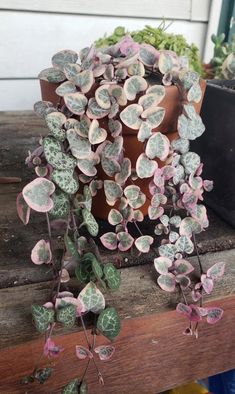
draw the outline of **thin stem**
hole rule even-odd
[[[91,349],[91,347],[90,342],[88,337],[86,328],[84,320],[81,314],[80,317],[84,333],[86,340],[89,350]]]
[[[51,227],[49,217],[48,212],[46,212],[46,218],[47,222],[48,234],[50,242],[51,244],[52,236]]]
[[[181,293],[183,297],[185,304],[188,305],[188,303],[186,297],[182,288],[181,285],[179,285]]]
[[[201,261],[200,256],[198,250],[196,239],[194,232],[193,234],[193,240],[195,248],[198,261],[200,270],[200,274],[202,275],[203,274],[203,270]]]

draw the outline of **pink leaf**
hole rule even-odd
[[[172,265],[172,261],[168,258],[166,257],[159,257],[154,259],[154,266],[156,270],[159,274],[167,274],[168,272],[168,267],[169,269]]]
[[[91,359],[93,358],[93,354],[86,348],[82,346],[78,345],[76,347],[76,356],[80,359],[82,360],[87,358]]]
[[[212,308],[207,308],[207,320],[208,324],[214,324],[216,323],[222,318],[223,314],[223,310],[220,308],[214,307],[210,307]]]
[[[119,242],[118,247],[120,251],[126,251],[131,248],[132,245],[134,241],[134,238],[127,232],[120,232],[117,234],[117,238]]]
[[[53,207],[53,202],[51,198],[50,199],[50,195],[54,193],[55,189],[55,185],[50,181],[44,178],[39,177],[35,179],[31,182],[25,186],[22,192],[24,200],[25,200],[29,207],[36,211],[41,212],[46,212],[50,211]]]
[[[179,284],[183,290],[189,287],[191,283],[191,281],[189,277],[185,275],[177,275],[176,278],[176,282],[179,283]]]
[[[179,303],[176,308],[176,311],[188,317],[190,317],[192,311],[191,307],[185,304],[181,303]]]
[[[117,236],[116,234],[112,232],[110,232],[103,234],[100,238],[100,239],[102,243],[107,249],[111,250],[115,250],[117,247]]]
[[[191,295],[194,302],[197,302],[202,296],[200,292],[195,290],[192,290]]]
[[[94,349],[95,353],[97,353],[98,354],[101,361],[109,361],[113,355],[115,351],[115,347],[114,346],[106,345],[108,346],[102,345],[100,346],[99,346]]]
[[[60,271],[59,273],[60,277],[60,281],[61,283],[65,283],[69,281],[70,279],[70,277],[68,271],[64,268],[63,267],[62,272]]]
[[[208,312],[208,308],[198,307],[200,314],[202,317],[207,316]]]
[[[26,203],[23,197],[23,196],[22,192],[18,194],[16,201],[17,212],[19,217],[21,220],[25,225],[28,224],[30,215],[30,208]]]
[[[182,274],[186,275],[194,271],[194,268],[191,263],[186,260],[182,259],[179,259],[175,261],[174,265],[177,272],[177,274]]]
[[[207,294],[211,294],[211,293],[213,289],[214,284],[213,283],[213,279],[209,278],[204,274],[201,275],[201,280],[202,286],[204,290]]]
[[[49,264],[52,258],[52,253],[50,248],[50,244],[49,242],[42,239],[43,240],[38,241],[37,243],[32,250],[31,255],[31,260],[32,260],[34,264],[39,265],[44,264],[42,263]]]
[[[72,293],[66,292],[61,292],[63,293],[59,293],[58,297],[56,299],[55,304],[55,308],[57,309],[61,306],[71,304],[75,305],[77,309],[76,310],[76,316],[81,316],[82,313],[86,312],[86,309],[81,299],[73,297]]]
[[[224,275],[225,267],[225,263],[223,262],[220,262],[216,263],[211,267],[207,270],[207,277],[208,277],[212,279],[220,279]]]
[[[198,322],[202,320],[202,319],[199,308],[195,305],[191,304],[189,305],[191,309],[191,313],[189,317],[190,321],[193,322]]]
[[[204,180],[203,182],[203,186],[206,191],[209,192],[213,189],[213,181],[209,180]]]
[[[168,292],[173,292],[175,289],[175,276],[173,274],[169,273],[168,274],[164,274],[159,276],[157,280],[158,284],[160,287],[162,289]]]
[[[44,347],[44,351],[43,352],[46,357],[51,357],[49,356],[56,357],[64,350],[61,346],[54,345],[56,344],[51,340],[50,336],[45,343]]]

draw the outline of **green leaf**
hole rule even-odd
[[[66,78],[63,72],[57,69],[53,68],[48,68],[43,70],[39,73],[38,77],[40,80],[44,80],[53,83],[59,83],[65,81]]]
[[[194,248],[193,242],[191,240],[188,236],[182,235],[184,236],[180,236],[176,242],[175,246],[176,246],[178,252],[184,252],[188,254],[191,254],[193,252]]]
[[[67,82],[64,82],[60,85],[57,88],[55,92],[56,92],[56,94],[62,97],[66,94],[71,93],[75,93],[77,91],[74,83],[70,81],[65,81]]]
[[[137,130],[139,129],[142,122],[140,118],[141,113],[142,115],[143,110],[142,106],[138,104],[131,104],[125,108],[120,114],[120,118],[121,120],[124,124],[132,129]]]
[[[79,380],[77,379],[73,379],[75,380],[70,381],[64,388],[62,393],[65,394],[79,394]]]
[[[99,231],[99,227],[97,222],[92,214],[87,208],[83,208],[82,211],[83,221],[85,222],[87,229],[92,236],[97,236]]]
[[[74,194],[78,191],[79,185],[78,181],[74,176],[74,171],[72,170],[62,170],[54,169],[54,170],[52,174],[52,179],[65,193],[70,194]]]
[[[107,282],[108,287],[112,290],[117,290],[120,286],[121,280],[121,276],[119,272],[116,268],[112,263],[108,263],[104,265],[104,271],[105,279]]]
[[[173,260],[177,251],[177,247],[175,245],[171,244],[163,244],[165,245],[161,245],[158,249],[160,256],[165,257],[166,257],[171,260]]]
[[[82,283],[88,284],[86,283],[88,283],[95,278],[93,274],[93,261],[97,261],[95,256],[93,253],[89,252],[87,253],[85,253],[80,260],[78,265],[75,270],[75,272],[77,279]]]
[[[61,323],[66,327],[73,327],[75,323],[76,317],[76,305],[70,304],[57,309],[56,316],[56,320]]]
[[[96,101],[101,108],[105,109],[109,109],[111,106],[111,102],[109,92],[109,85],[101,85],[100,87],[96,89],[95,93],[95,97]]]
[[[197,113],[193,119],[188,118],[183,114],[181,114],[178,119],[178,129],[179,135],[180,137],[185,139],[194,140],[199,137],[204,133],[205,129],[205,127],[200,117]]]
[[[153,244],[154,238],[148,235],[138,237],[135,241],[135,245],[138,250],[143,253],[148,253],[150,249],[150,246]]]
[[[139,141],[143,142],[147,139],[152,135],[152,128],[148,122],[146,121],[144,122],[142,122],[140,127],[138,133],[137,137]]]
[[[103,153],[106,158],[117,158],[120,154],[122,150],[123,146],[123,137],[119,136],[115,138],[113,143],[107,144],[104,149],[104,153]]]
[[[54,183],[47,179],[39,177],[35,179],[24,187],[22,193],[24,199],[27,205],[32,209],[38,212],[49,212],[53,207],[53,202],[50,196],[54,193],[55,189]]]
[[[189,140],[184,138],[178,138],[174,140],[171,143],[172,148],[176,151],[183,154],[188,152],[189,150]]]
[[[74,82],[74,81],[79,73],[80,73],[81,69],[81,68],[78,64],[72,63],[66,63],[63,70],[65,74],[67,79],[70,81]]]
[[[138,158],[136,164],[136,170],[137,174],[141,179],[145,178],[149,178],[153,176],[154,173],[157,168],[157,164],[156,161],[152,160],[149,159],[146,155],[147,154],[142,153]]]
[[[65,132],[62,127],[66,121],[66,119],[65,115],[59,112],[53,112],[47,115],[46,114],[45,120],[48,127],[51,133],[54,137],[60,141],[64,141],[66,137]]]
[[[105,309],[105,310],[101,312],[98,318],[97,325],[97,329],[106,337],[110,340],[114,340],[115,337],[119,334],[121,327],[120,318],[117,312],[113,307],[110,307]]]
[[[85,381],[83,381],[80,386],[80,389],[79,394],[88,394],[88,387]]]
[[[96,258],[92,260],[92,269],[94,274],[97,279],[101,279],[103,275],[103,270],[101,265]]]
[[[67,218],[68,216],[70,203],[69,205],[69,196],[61,190],[57,189],[53,194],[51,197],[51,198],[53,202],[53,207],[50,211],[49,214],[52,219],[60,219]]]
[[[69,93],[65,94],[64,99],[65,103],[68,108],[72,113],[77,115],[81,115],[85,113],[85,109],[88,102],[88,101],[85,95],[79,92],[74,92],[76,93]]]
[[[163,161],[166,159],[169,153],[170,144],[169,140],[166,136],[159,132],[156,132],[149,138],[146,147],[146,155],[151,159],[158,158]]]
[[[99,119],[103,118],[108,115],[109,111],[109,109],[104,109],[99,106],[95,98],[92,98],[89,100],[88,107],[86,114],[87,115],[89,119]]]
[[[122,188],[116,182],[109,180],[104,180],[104,190],[107,201],[114,202],[122,196]]]
[[[79,261],[80,259],[80,257],[76,247],[74,243],[71,239],[66,233],[64,236],[64,240],[66,247],[67,251],[69,251],[71,255],[75,258],[76,261]]]
[[[78,55],[75,51],[69,50],[64,50],[57,52],[52,58],[52,65],[56,68],[63,70],[66,63],[76,63],[76,62],[78,59]]]
[[[74,157],[78,159],[86,159],[90,156],[91,152],[91,146],[90,142],[86,139],[79,136],[75,129],[70,129],[68,130],[67,131],[67,137],[71,151]]]
[[[103,128],[99,127],[99,123],[98,120],[94,119],[93,120],[90,125],[88,134],[90,143],[93,145],[94,144],[99,144],[106,140],[107,135],[107,131]]]
[[[75,76],[73,81],[77,87],[78,86],[81,89],[82,93],[86,94],[87,93],[89,92],[94,82],[94,78],[93,73],[91,70],[84,70]]]
[[[161,123],[165,115],[165,109],[161,107],[151,107],[149,108],[148,108],[142,112],[141,117],[143,119],[149,124],[151,128],[155,128],[159,126]]]
[[[108,221],[110,224],[115,226],[116,225],[122,222],[123,221],[123,217],[121,213],[117,210],[115,209],[111,209],[108,216]]]
[[[112,177],[116,174],[120,173],[121,167],[120,169],[120,164],[115,159],[107,158],[104,156],[102,156],[101,161],[102,168],[107,175],[111,177]]]
[[[51,375],[53,371],[53,370],[54,369],[48,367],[41,369],[37,369],[34,375],[34,378],[39,381],[40,384],[44,384],[49,378]]]
[[[33,318],[36,328],[39,332],[45,332],[48,328],[50,324],[54,322],[54,316],[55,314],[54,309],[50,309],[39,305],[33,304],[31,307],[32,314]]]
[[[181,158],[181,162],[183,165],[187,174],[194,174],[199,166],[200,164],[200,156],[196,153],[192,152],[188,152],[184,154],[183,154]]]
[[[69,169],[73,169],[76,165],[76,160],[70,155],[66,154],[62,152],[60,142],[55,139],[52,137],[45,137],[43,141],[43,145],[45,157],[49,164],[50,164],[55,168],[60,170]]]
[[[90,311],[94,313],[100,313],[105,307],[105,300],[103,295],[93,282],[89,282],[85,287],[80,293],[78,297],[81,300],[85,307],[86,311]]]

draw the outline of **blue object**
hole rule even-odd
[[[214,394],[235,394],[235,370],[231,370],[211,377],[209,377],[209,390]]]

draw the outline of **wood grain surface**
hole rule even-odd
[[[180,300],[180,295],[162,292],[156,285],[156,275],[151,263],[153,256],[149,254],[143,258],[128,254],[120,256],[102,252],[102,256],[106,261],[112,257],[121,267],[122,285],[119,292],[106,294],[107,304],[117,308],[122,318],[122,331],[116,343],[116,352],[111,363],[98,362],[106,383],[104,387],[99,386],[91,365],[87,378],[90,388],[89,394],[109,393],[154,394],[197,378],[202,378],[235,367],[235,344],[234,340],[235,328],[235,231],[210,211],[211,226],[198,240],[204,270],[217,261],[226,261],[226,274],[222,281],[217,281],[211,303],[225,309],[224,318],[215,327],[202,323],[199,339],[183,336],[182,332],[186,325],[186,320],[174,311],[176,303]],[[28,181],[34,177],[33,173],[25,168],[24,162],[27,151],[34,149],[40,136],[45,134],[45,128],[42,121],[31,112],[24,113],[0,113],[0,131],[1,135],[0,158],[0,177],[21,177],[23,182],[0,184],[0,343],[0,394],[29,393],[47,393],[52,394],[61,392],[61,387],[71,378],[81,375],[85,363],[76,359],[73,347],[77,344],[84,344],[83,334],[78,327],[68,332],[61,329],[55,330],[56,342],[67,348],[55,364],[55,375],[44,385],[22,386],[19,382],[22,377],[30,373],[41,351],[43,339],[36,331],[31,321],[30,306],[33,302],[41,304],[49,299],[52,275],[48,267],[34,267],[30,260],[30,251],[35,243],[46,231],[44,218],[37,214],[33,215],[29,225],[25,226],[18,220],[15,208],[15,199],[17,194]],[[71,285],[75,295],[79,290],[77,281],[72,278]],[[98,337],[98,344],[105,343],[105,339]],[[40,365],[45,366],[47,361],[42,358]],[[143,232],[150,225],[146,222],[143,226]],[[101,231],[107,224],[100,222]],[[196,263],[196,257],[192,255],[191,260]]]

